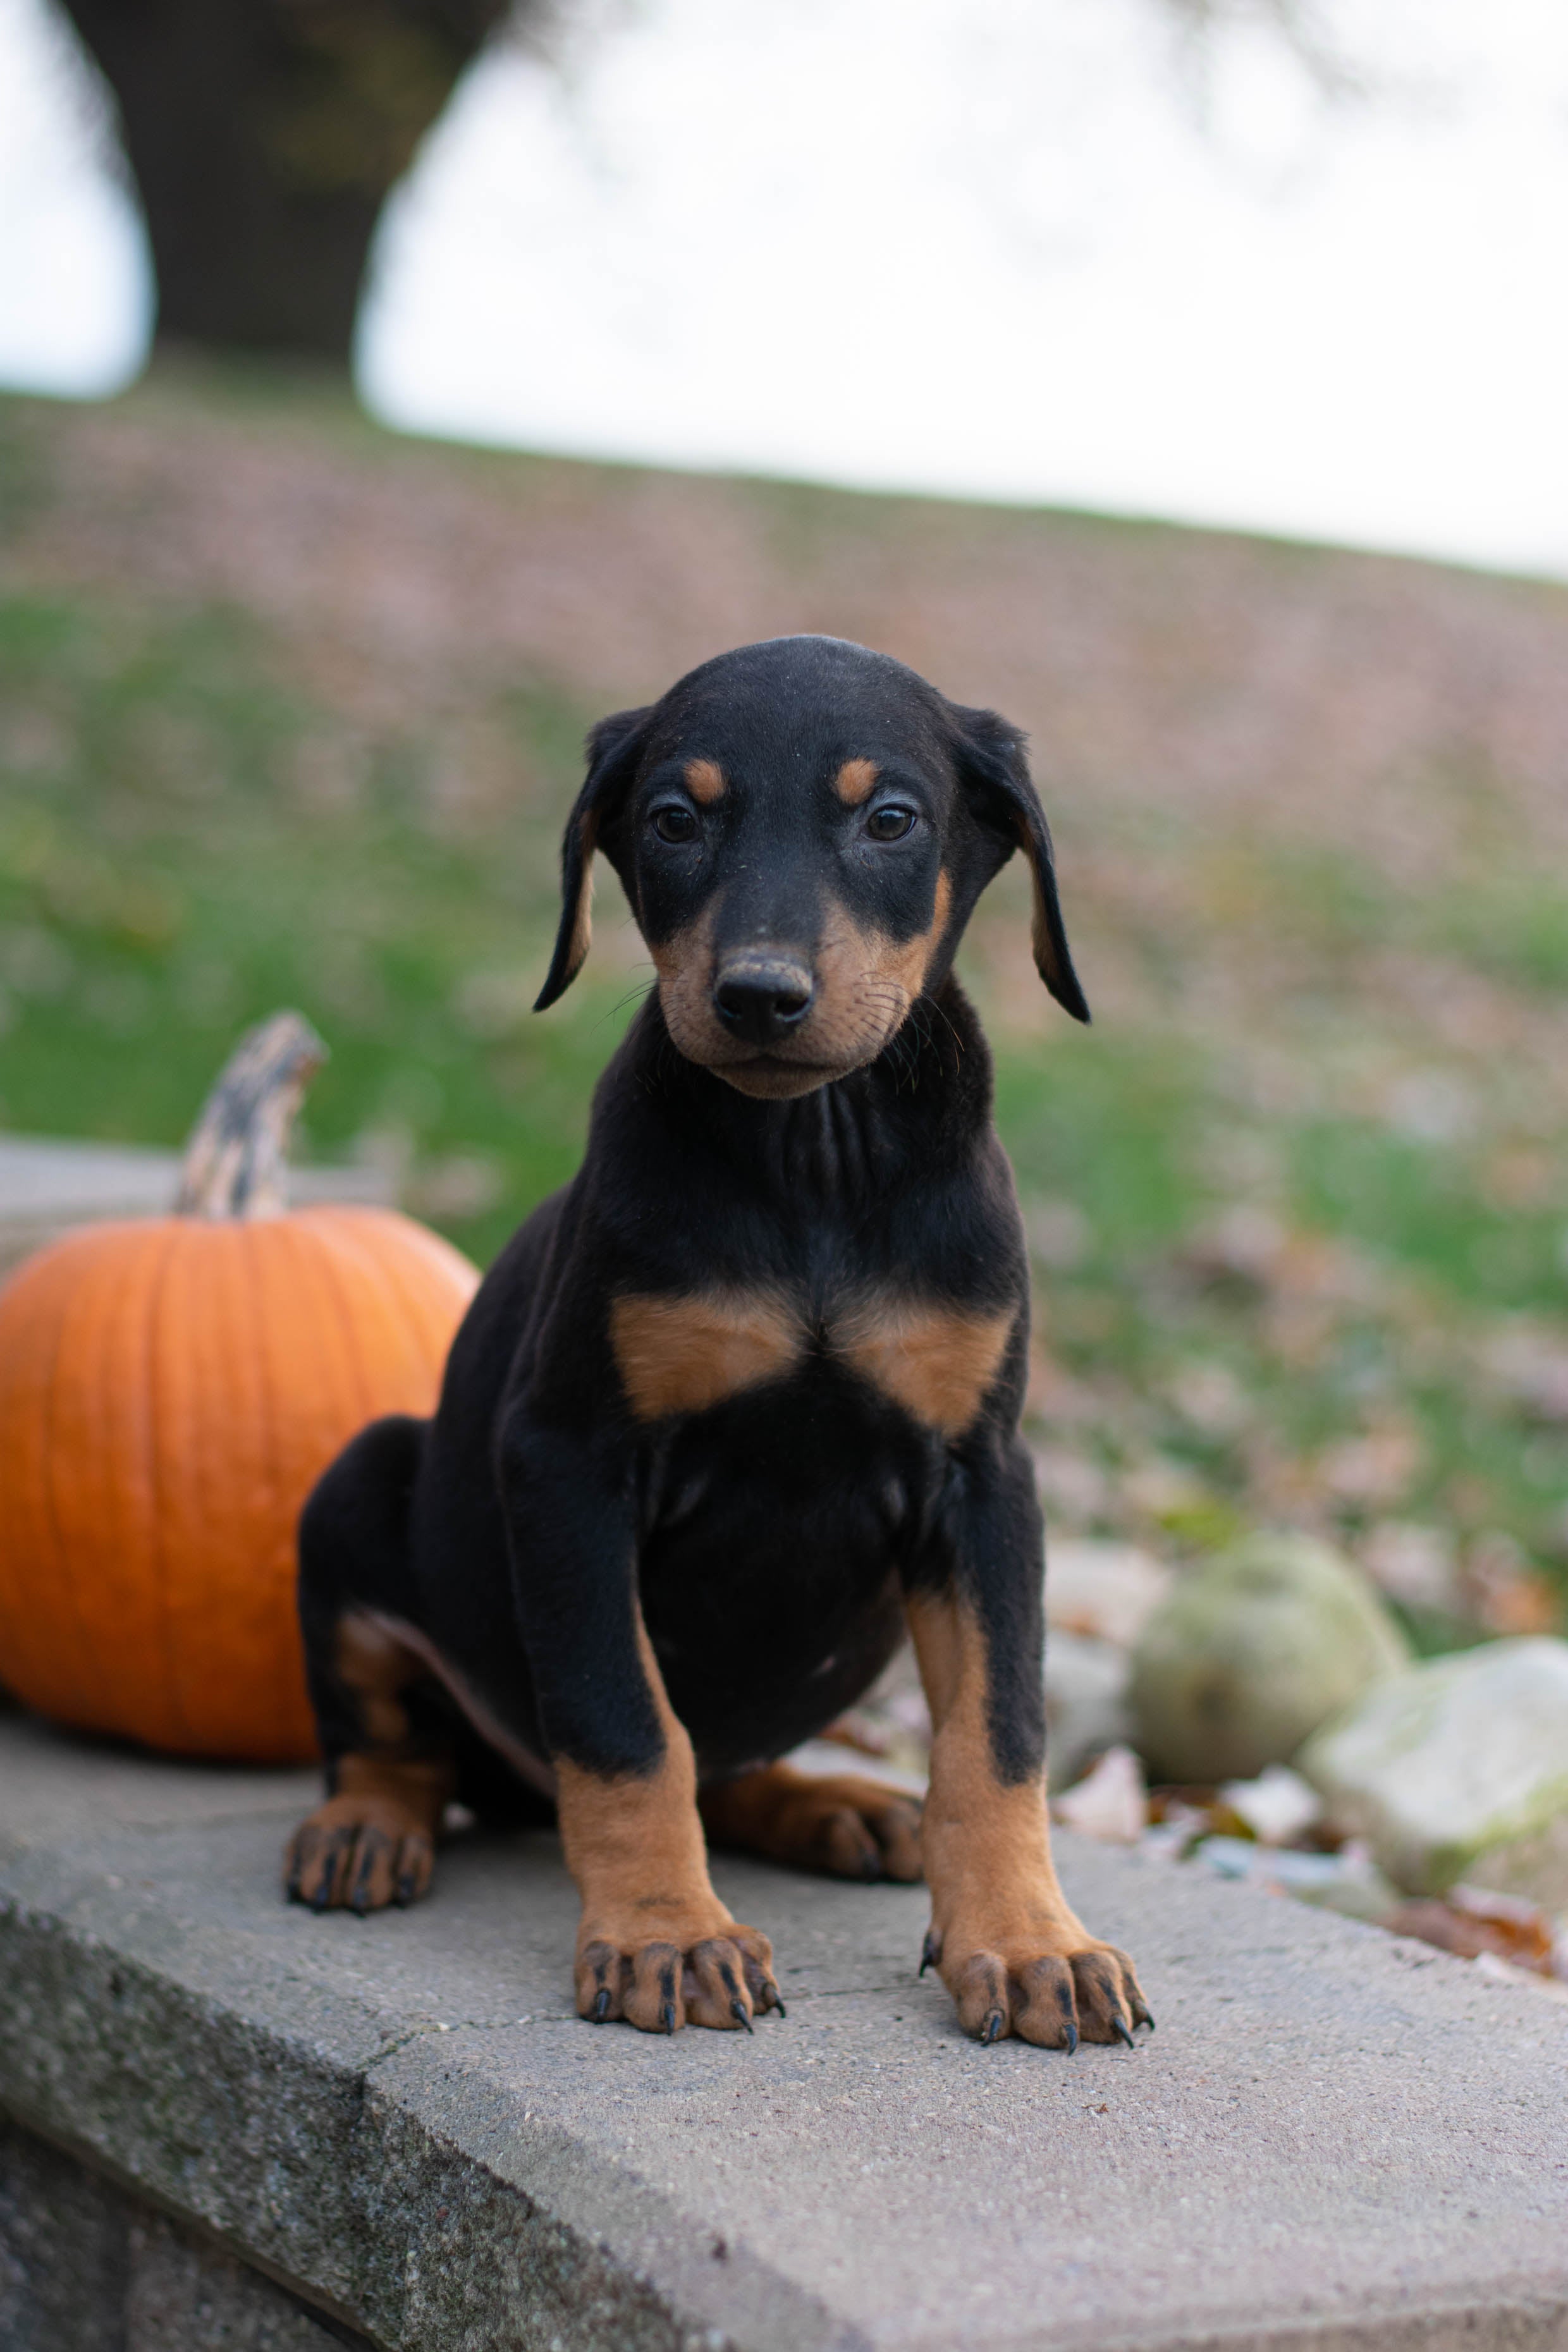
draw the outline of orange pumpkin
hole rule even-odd
[[[284,1013],[251,1034],[224,1072],[192,1139],[179,1208],[173,1216],[86,1227],[40,1251],[0,1290],[0,1678],[26,1703],[63,1722],[179,1752],[269,1762],[303,1761],[316,1751],[295,1612],[295,1532],[301,1503],[321,1470],[360,1426],[385,1412],[432,1412],[447,1351],[479,1276],[462,1255],[409,1218],[380,1207],[282,1209],[282,1145],[305,1083],[325,1049],[299,1016]]]

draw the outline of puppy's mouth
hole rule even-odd
[[[822,1062],[763,1051],[743,1057],[710,1064],[715,1074],[740,1091],[754,1097],[778,1099],[805,1095],[844,1076],[852,1065]]]

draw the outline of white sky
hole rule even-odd
[[[411,428],[558,450],[1163,514],[1568,574],[1568,16],[1563,0],[1338,0],[1342,45],[1386,83],[1375,103],[1329,108],[1278,45],[1243,28],[1219,52],[1205,129],[1181,98],[1151,0],[599,0],[604,16],[558,73],[509,49],[473,73],[389,213],[361,332],[361,386],[379,415]],[[39,0],[0,0],[0,380],[69,391],[104,390],[139,364],[148,296],[134,217],[104,168]]]

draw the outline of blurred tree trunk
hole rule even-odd
[[[142,199],[156,273],[159,338],[347,362],[369,245],[384,199],[487,36],[511,10],[508,0],[64,0],[68,12],[118,100],[122,139]]]

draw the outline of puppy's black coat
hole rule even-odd
[[[1043,1797],[1042,1537],[1029,1463],[1016,1435],[1027,1349],[1027,1266],[1009,1168],[992,1127],[990,1055],[951,961],[978,894],[1019,845],[1033,867],[1037,963],[1058,1001],[1088,1020],[1061,924],[1048,834],[1016,731],[990,712],[955,707],[900,664],[838,641],[803,637],[742,648],[692,672],[655,706],[603,721],[565,836],[563,921],[541,1008],[566,987],[586,954],[592,855],[607,855],[651,950],[659,979],[599,1084],[583,1169],[526,1223],[490,1270],[454,1344],[436,1418],[374,1423],[331,1468],[308,1504],[300,1533],[301,1618],[331,1794],[294,1841],[290,1891],[365,1908],[422,1892],[443,1802],[555,1804],[584,1904],[575,1973],[581,2011],[652,2027],[742,2023],[777,2000],[767,1938],[731,1921],[709,1885],[697,1807],[716,1838],[810,1865],[914,1877],[921,1865],[914,1809],[862,1780],[810,1781],[772,1762],[851,1705],[911,1627],[937,1729],[922,1843],[934,1914],[928,1947],[972,2032],[1062,2044],[1121,2036],[1147,2016],[1129,1962],[1078,1925],[1051,1874]]]

